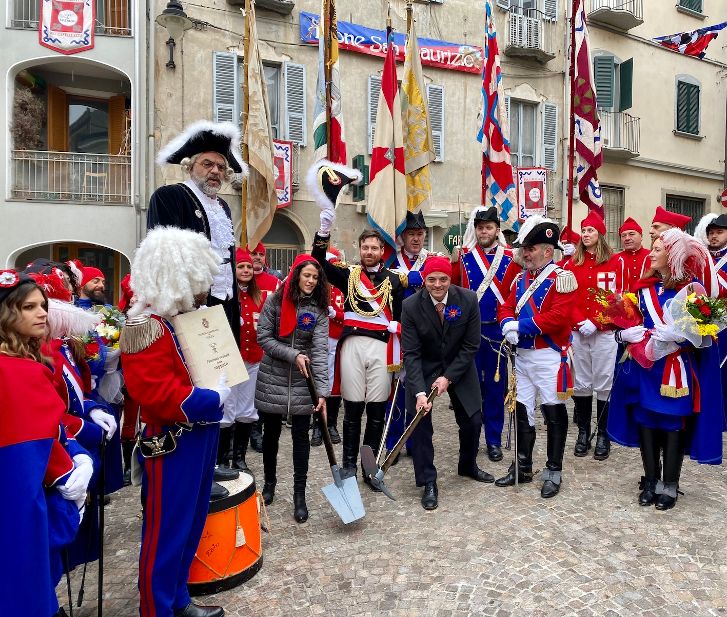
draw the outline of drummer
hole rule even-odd
[[[224,402],[230,393],[223,376],[215,389],[194,387],[168,317],[192,310],[206,299],[208,289],[218,269],[218,260],[204,235],[172,227],[161,227],[150,231],[137,250],[131,269],[133,291],[137,301],[131,309],[120,341],[124,376],[129,393],[139,405],[141,420],[145,425],[140,444],[143,467],[142,492],[144,499],[142,538],[139,568],[140,617],[223,617],[224,609],[216,606],[200,606],[192,603],[187,586],[188,574],[206,522]]]

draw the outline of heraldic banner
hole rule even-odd
[[[41,16],[39,22],[39,44],[62,54],[73,54],[94,48],[95,34],[95,0],[41,0]]]

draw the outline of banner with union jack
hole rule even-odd
[[[597,176],[597,169],[602,165],[602,148],[600,122],[597,109],[597,102],[584,3],[584,0],[577,0],[574,4],[574,13],[573,26],[575,30],[575,63],[571,85],[573,92],[573,113],[575,121],[575,157],[579,199],[590,209],[596,211],[603,219],[604,211],[601,191]]]
[[[511,161],[511,155],[509,139],[509,121],[506,115],[505,100],[496,32],[490,0],[486,0],[484,59],[482,75],[482,93],[483,99],[482,122],[476,139],[482,144],[483,160],[482,178],[483,186],[483,205],[487,207],[495,206],[499,213],[502,228],[517,231],[519,227],[516,192]]]
[[[719,24],[699,29],[694,31],[679,33],[667,36],[657,37],[654,40],[663,46],[678,53],[703,59],[705,57],[707,48],[711,41],[717,38],[719,31],[727,27],[727,21]]]

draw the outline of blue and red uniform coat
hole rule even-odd
[[[521,272],[517,277],[514,285],[504,304],[498,308],[497,315],[501,328],[508,322],[516,319],[518,323],[519,340],[518,347],[524,349],[539,349],[550,348],[562,353],[569,345],[572,322],[572,314],[577,292],[561,293],[556,290],[556,280],[559,269],[555,269],[543,282],[522,308],[518,316],[516,313],[516,307],[520,299],[538,275],[527,271]]]
[[[50,564],[50,549],[69,540],[52,536],[62,527],[71,535],[77,530],[79,519],[75,505],[61,499],[58,509],[47,501],[49,496],[60,496],[53,487],[66,481],[73,468],[72,455],[83,451],[74,443],[67,443],[60,423],[65,407],[53,386],[51,370],[36,360],[0,355],[0,480],[6,494],[11,496],[0,510],[0,555],[16,556],[12,567],[4,568],[0,584],[0,615],[51,615],[57,610]],[[58,517],[60,511],[65,511],[69,518],[67,524],[62,525]]]
[[[578,285],[572,316],[573,322],[573,330],[578,329],[578,324],[588,319],[600,330],[609,329],[599,323],[597,316],[601,311],[601,307],[598,303],[592,290],[598,289],[615,293],[622,289],[622,284],[620,262],[615,255],[605,262],[600,264],[596,263],[596,258],[594,254],[585,251],[583,264],[576,265],[572,257],[566,262],[563,268],[570,271],[575,275]]]
[[[720,383],[718,350],[716,345],[701,349],[695,348],[686,340],[673,357],[668,356],[655,362],[651,368],[646,369],[629,357],[621,364],[617,365],[609,410],[608,431],[612,439],[621,445],[639,446],[638,428],[633,417],[633,408],[638,406],[658,414],[683,417],[687,438],[686,450],[695,461],[707,464],[720,464],[722,457],[722,433],[725,428],[721,388],[716,385]],[[660,281],[646,279],[637,291],[644,327],[652,330],[655,326],[654,312],[658,315],[658,307],[664,307],[665,303],[676,295],[679,289],[666,289]],[[688,388],[688,394],[676,397],[661,394],[661,387],[672,370],[678,375],[679,385]]]
[[[147,434],[151,435],[160,433],[162,428],[177,423],[217,422],[221,419],[219,395],[215,391],[194,386],[191,379],[172,326],[169,322],[153,314],[150,318],[159,323],[162,328],[162,335],[150,345],[137,353],[122,353],[121,358],[125,383],[129,393],[139,404],[140,408],[141,421],[147,424]]]
[[[403,298],[405,299],[413,295],[424,286],[424,281],[422,273],[426,259],[437,254],[429,252],[422,248],[422,252],[427,256],[421,262],[420,267],[415,269],[417,259],[410,259],[404,251],[398,251],[394,254],[392,263],[388,266],[389,269],[404,273],[407,275],[408,284],[403,293]]]
[[[499,305],[504,303],[509,296],[516,278],[523,268],[515,262],[512,249],[505,248],[502,260],[493,278],[493,282],[483,295],[479,303],[481,322],[491,323],[497,321],[497,310]],[[491,266],[495,256],[495,249],[486,252],[477,245],[473,250],[463,249],[459,264],[453,264],[453,273],[452,282],[466,288],[477,291],[486,274],[481,265]]]

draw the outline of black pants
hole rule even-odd
[[[310,443],[308,434],[310,423],[310,415],[292,415],[292,421],[291,432],[293,448],[293,464],[294,492],[301,492],[305,490],[308,468],[310,449]],[[284,419],[282,414],[259,412],[259,416],[263,423],[263,458],[265,482],[275,484],[277,480],[277,458],[280,436]]]
[[[472,475],[477,468],[476,461],[482,424],[482,414],[481,410],[470,416],[466,412],[454,391],[449,391],[450,398],[452,402],[456,421],[459,428],[459,455],[458,474]],[[411,436],[412,448],[412,455],[414,466],[416,485],[423,487],[426,483],[436,481],[437,473],[434,463],[433,432],[432,413],[430,412],[419,423]],[[412,410],[407,410],[410,415]]]
[[[234,297],[223,301],[209,294],[207,301],[207,306],[212,307],[218,305],[222,305],[224,311],[231,328],[234,337],[238,346],[240,345],[240,308],[239,303]]]

